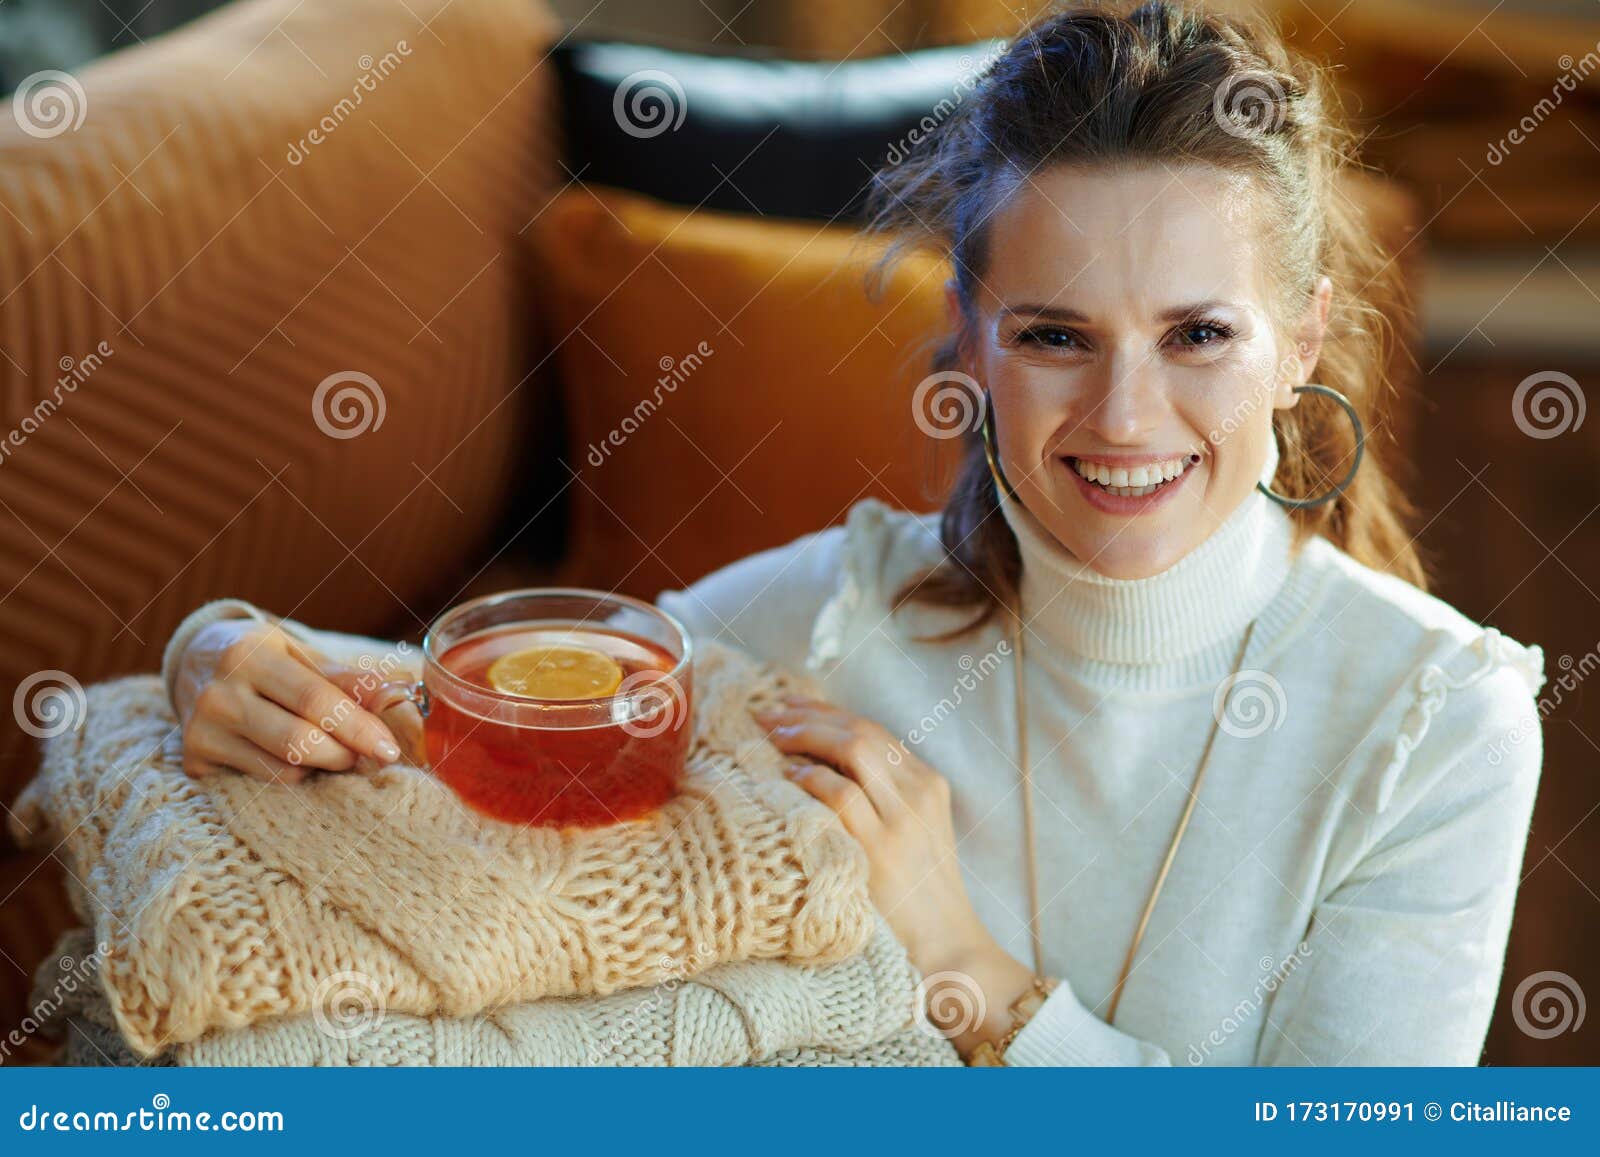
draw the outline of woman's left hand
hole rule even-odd
[[[913,963],[926,975],[952,971],[1016,991],[1003,999],[1000,1009],[1029,985],[1031,974],[1004,951],[981,924],[967,894],[957,858],[950,788],[947,781],[876,723],[821,701],[795,698],[776,711],[756,714],[777,748],[793,757],[785,771],[789,778],[836,813],[848,831],[862,844],[869,862],[871,899],[905,946]]]

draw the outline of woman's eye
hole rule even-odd
[[[1199,347],[1217,344],[1233,335],[1227,327],[1211,323],[1194,323],[1179,329],[1176,335],[1180,346]]]
[[[1037,345],[1052,348],[1072,348],[1082,343],[1076,333],[1070,330],[1047,326],[1027,328],[1018,335],[1018,340],[1023,344]]]

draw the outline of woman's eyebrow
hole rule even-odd
[[[1212,299],[1176,306],[1162,312],[1157,319],[1163,321],[1181,321],[1193,318],[1204,314],[1233,308],[1230,302]]]
[[[1078,310],[1055,305],[1023,302],[1002,307],[1005,313],[1015,317],[1079,323],[1086,323],[1091,320],[1089,316]],[[1170,307],[1159,314],[1157,320],[1165,322],[1183,321],[1212,312],[1236,308],[1230,302],[1218,299],[1209,299]]]
[[[1083,323],[1090,320],[1086,314],[1076,310],[1048,304],[1020,303],[1013,305],[1006,305],[1002,307],[1006,313],[1014,316]]]

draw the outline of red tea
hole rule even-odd
[[[597,827],[646,816],[670,799],[676,791],[689,746],[689,688],[671,674],[677,660],[666,648],[635,635],[586,625],[524,624],[487,630],[464,638],[439,656],[439,665],[473,687],[432,686],[425,735],[433,771],[473,809],[499,820],[553,826]]]

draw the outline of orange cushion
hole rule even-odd
[[[879,250],[847,228],[689,210],[614,190],[575,189],[560,196],[540,218],[533,240],[549,281],[544,295],[569,416],[568,465],[573,469],[570,580],[648,597],[687,584],[720,565],[839,521],[851,504],[868,495],[920,510],[936,506],[937,447],[914,424],[911,394],[926,375],[930,345],[943,332],[946,267],[929,257],[900,265],[878,295],[869,296],[865,279]]]

